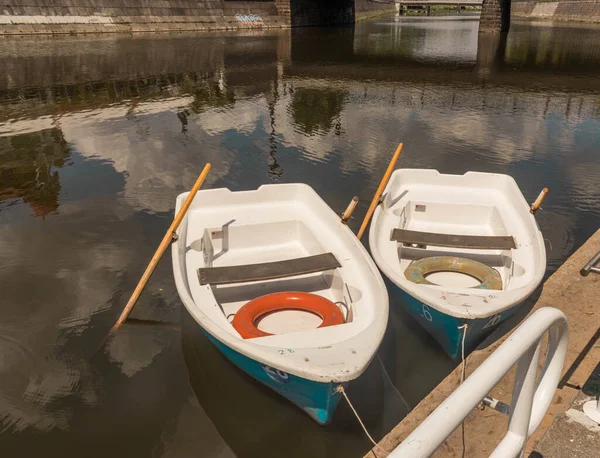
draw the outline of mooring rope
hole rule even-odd
[[[462,337],[461,360],[462,367],[461,378],[461,384],[463,383],[466,377],[466,371],[465,348],[465,340],[468,328],[468,324],[465,323],[457,329],[464,329]],[[462,450],[462,458],[464,458],[466,450],[465,431],[464,419],[461,423]]]
[[[461,354],[462,373],[461,374],[461,384],[464,382],[466,375],[465,348],[465,340],[467,332],[468,324],[466,323],[461,326],[457,329],[464,329],[462,337]]]
[[[407,411],[407,414],[412,410],[408,403],[402,395],[397,387],[396,387],[387,371],[378,353],[376,353],[377,358],[388,381],[404,405]]]
[[[362,420],[347,395],[343,385],[338,385],[335,390],[336,391],[341,393],[347,402],[356,417],[362,428],[364,432],[373,445],[373,447],[377,449],[381,454],[382,458],[388,457],[389,453],[381,447],[378,444],[372,437],[368,431]]]

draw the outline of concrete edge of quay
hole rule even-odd
[[[364,12],[355,12],[355,22],[359,22],[383,16],[390,16],[394,15],[394,18],[397,13],[395,6],[393,9]]]
[[[600,250],[600,230],[598,230],[553,274],[549,277],[538,292],[523,305],[522,309],[495,332],[473,353],[466,360],[468,376],[506,339],[521,321],[541,307],[547,306],[559,309],[567,316],[569,324],[569,346],[563,370],[563,378],[556,392],[552,403],[538,429],[529,440],[526,449],[526,456],[534,450],[537,443],[551,426],[555,418],[569,409],[580,392],[580,388],[589,378],[600,359],[600,345],[590,345],[600,326],[600,311],[597,303],[600,296],[600,275],[581,276],[579,271],[588,260]],[[507,431],[508,417],[489,408],[473,410],[465,421],[465,456],[489,456]],[[462,369],[460,364],[390,432],[379,443],[379,447],[390,452],[401,442],[459,386]],[[457,428],[433,456],[440,458],[460,458],[463,452],[461,428]],[[491,392],[491,396],[507,404],[511,402],[515,369],[513,368]],[[381,457],[376,448],[366,454],[365,458]]]

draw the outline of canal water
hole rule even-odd
[[[172,219],[176,195],[190,188],[206,161],[214,164],[205,188],[252,189],[267,183],[306,182],[340,213],[355,194],[362,200],[350,225],[355,230],[398,142],[406,143],[399,167],[435,168],[442,172],[461,174],[470,170],[512,174],[529,201],[546,185],[551,191],[537,218],[547,242],[549,275],[600,226],[600,29],[591,26],[514,22],[507,38],[477,37],[477,18],[384,18],[343,28],[216,34],[2,38],[0,44],[0,451],[6,457],[177,457],[362,456],[370,447],[347,405],[342,404],[331,426],[319,427],[300,411],[236,369],[216,351],[182,307],[175,290],[169,256],[162,261],[132,315],[139,321],[123,326],[113,338],[101,345]],[[350,385],[349,395],[373,436],[379,440],[454,367],[431,338],[393,302],[388,330],[378,356],[360,379]],[[144,325],[145,320],[162,320],[171,325]]]

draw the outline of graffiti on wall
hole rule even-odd
[[[264,25],[262,17],[258,15],[244,15],[238,14],[234,17],[236,17],[237,21],[241,23],[243,26],[254,27],[258,26],[262,26]]]

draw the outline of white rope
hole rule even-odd
[[[466,323],[461,326],[457,329],[464,329],[462,337],[461,356],[462,371],[461,378],[461,384],[464,382],[466,374],[465,350],[465,340],[467,332],[468,324]]]
[[[341,393],[344,397],[356,417],[362,428],[364,432],[373,445],[382,455],[382,457],[386,457],[390,454],[379,446],[374,440],[368,431],[358,413],[349,399],[344,389],[343,385],[338,385],[335,390],[336,391]]]
[[[466,377],[466,372],[465,349],[465,340],[468,328],[468,324],[465,323],[457,329],[464,329],[462,337],[461,354],[461,362],[462,366],[461,379],[461,384],[463,383]],[[464,458],[466,453],[465,430],[464,419],[461,425],[462,447],[462,458]]]

